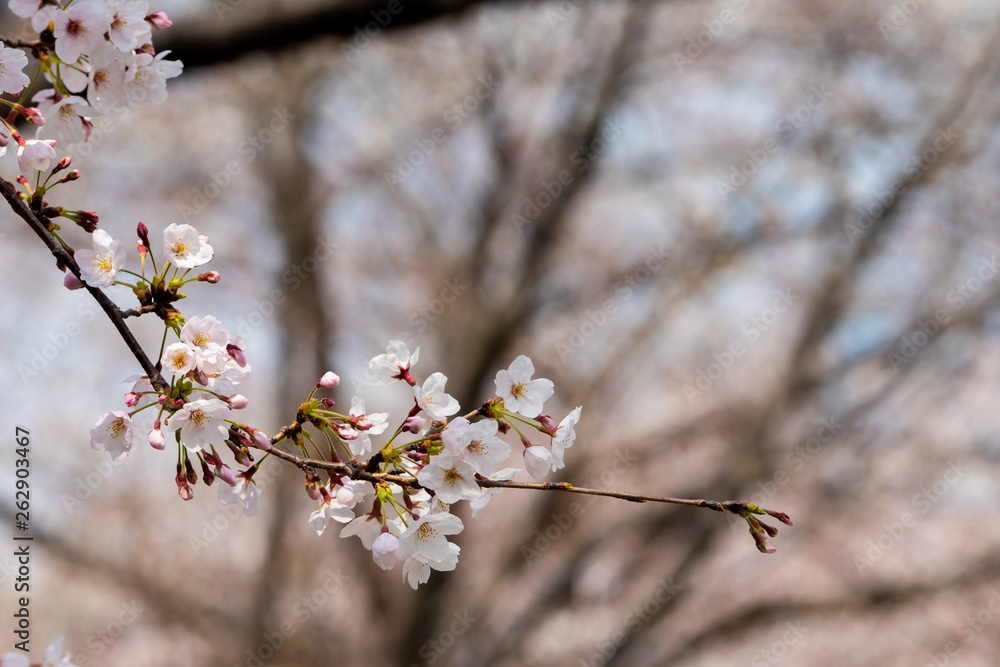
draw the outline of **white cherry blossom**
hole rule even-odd
[[[384,570],[392,570],[403,558],[399,540],[396,536],[386,530],[379,535],[375,540],[372,546],[372,553],[373,559],[378,566]]]
[[[341,530],[340,537],[358,536],[365,548],[370,550],[378,537],[381,533],[382,524],[377,520],[366,513],[352,520]]]
[[[219,487],[219,499],[224,504],[242,504],[245,516],[254,516],[260,511],[260,501],[261,491],[257,484],[252,482],[247,483],[246,479],[239,477],[235,486],[231,486],[222,482]]]
[[[440,420],[456,413],[460,407],[458,401],[444,391],[447,379],[443,373],[435,372],[426,379],[421,387],[413,387],[417,404],[435,420]]]
[[[433,562],[444,561],[449,558],[451,553],[446,536],[460,533],[464,526],[458,517],[446,512],[436,512],[427,514],[412,522],[409,527],[400,538],[403,551],[408,556],[422,556],[428,563]]]
[[[40,133],[54,133],[58,139],[71,144],[85,142],[89,136],[92,127],[87,117],[94,115],[93,110],[84,98],[77,96],[66,96],[51,105],[51,97],[47,95],[48,91],[44,91],[33,99],[45,118],[46,123]]]
[[[53,34],[56,40],[55,48],[56,54],[62,62],[75,63],[82,53],[92,51],[104,41],[104,35],[109,29],[111,20],[102,3],[92,2],[76,2],[70,6],[68,10],[56,12]]]
[[[520,355],[511,364],[508,369],[498,371],[495,380],[497,395],[502,398],[506,409],[528,418],[534,418],[540,414],[544,402],[554,394],[554,385],[550,380],[542,378],[533,380],[531,378],[535,370],[531,359],[524,355]]]
[[[376,385],[388,384],[397,379],[402,379],[402,375],[407,375],[411,367],[417,363],[419,356],[419,347],[410,353],[406,344],[402,340],[393,339],[388,342],[385,353],[372,358],[369,363],[369,368],[376,376],[370,383]]]
[[[408,557],[403,566],[403,578],[415,591],[420,584],[428,581],[431,570],[444,571],[451,571],[456,568],[460,551],[459,545],[447,542],[448,552],[444,558],[436,560],[430,560],[420,554]]]
[[[127,52],[142,45],[151,34],[151,25],[144,20],[150,8],[145,0],[105,0],[112,14],[108,36],[110,40],[118,49]]]
[[[200,451],[202,447],[208,447],[212,445],[222,446],[227,436],[228,428],[224,420],[231,410],[226,403],[218,399],[199,399],[185,404],[182,408],[170,416],[162,430],[169,432],[174,432],[179,430],[182,444],[193,452]]]
[[[418,481],[423,487],[434,490],[437,496],[442,502],[450,504],[463,500],[475,500],[481,496],[482,492],[475,480],[476,469],[458,455],[445,452],[430,458],[430,462],[421,470],[417,477]]]
[[[564,460],[564,450],[572,446],[575,440],[576,435],[574,429],[580,418],[582,406],[579,406],[573,410],[560,422],[551,446],[551,453],[554,471],[565,467]]]
[[[91,430],[91,448],[98,451],[106,451],[111,455],[112,460],[116,461],[126,456],[131,448],[133,440],[133,422],[127,413],[119,411],[111,411],[103,415]]]
[[[484,419],[472,425],[461,416],[452,420],[442,435],[443,443],[448,451],[461,456],[466,461],[481,475],[486,476],[493,474],[497,465],[508,458],[511,450],[509,444],[497,437],[498,425],[494,419]]]
[[[125,254],[124,243],[119,240],[115,240],[105,231],[97,228],[92,235],[92,242],[93,250],[78,250],[75,254],[75,258],[80,268],[81,277],[84,282],[92,287],[103,288],[111,286],[115,281],[117,275],[125,263]]]
[[[525,467],[531,477],[538,479],[544,478],[553,467],[552,453],[547,449],[539,445],[534,445],[525,449],[524,454],[524,461]]]
[[[102,113],[107,113],[126,102],[124,87],[125,79],[126,65],[120,53],[110,45],[106,45],[90,53],[90,61],[89,84],[87,88],[87,98],[92,108]]]
[[[200,236],[195,228],[189,225],[179,225],[173,223],[164,230],[164,253],[169,261],[179,268],[186,269],[194,268],[210,261],[214,255],[214,251],[204,238]]]
[[[367,482],[348,480],[342,485],[337,485],[333,488],[327,487],[328,499],[324,500],[323,504],[311,514],[308,522],[311,528],[316,531],[318,535],[322,535],[331,519],[341,523],[350,523],[355,519],[353,508],[369,494],[369,488]]]
[[[172,373],[178,376],[183,376],[195,368],[196,356],[195,352],[191,346],[183,342],[178,342],[170,345],[165,348],[161,359],[161,365],[164,371]]]
[[[369,436],[382,434],[388,428],[388,413],[378,413],[366,414],[362,387],[358,387],[353,397],[349,414],[353,417],[359,418],[364,417],[372,425],[367,429],[360,429],[356,439],[348,441],[349,449],[354,456],[366,456],[374,453],[374,446]]]
[[[195,354],[195,366],[204,373],[212,375],[224,372],[230,360],[227,349],[231,337],[229,330],[213,316],[193,317],[187,320],[181,330],[180,340],[191,347]]]
[[[23,175],[30,176],[36,171],[48,171],[51,160],[57,158],[54,148],[56,140],[43,140],[29,139],[24,144],[19,146],[17,152],[18,167]]]
[[[167,50],[160,53],[154,57],[144,52],[137,53],[126,60],[126,68],[124,82],[124,91],[126,99],[129,105],[134,108],[142,106],[150,102],[160,104],[167,99],[166,80],[180,75],[182,71],[182,63],[178,61],[168,61],[163,58],[171,51]]]
[[[0,40],[0,93],[19,94],[30,82],[30,78],[22,71],[28,64],[27,56],[19,49],[5,47]]]

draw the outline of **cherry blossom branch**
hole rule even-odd
[[[771,553],[775,550],[766,544],[767,536],[774,537],[778,530],[758,520],[754,515],[769,515],[790,526],[792,522],[786,513],[768,510],[748,501],[720,501],[653,496],[623,492],[577,487],[567,482],[526,483],[477,477],[474,482],[482,489],[499,489],[510,488],[545,491],[558,491],[614,498],[631,502],[653,502],[705,508],[720,512],[729,511],[745,519],[760,552]],[[278,448],[283,441],[299,442],[304,426],[314,420],[300,409],[296,421],[284,427],[272,438],[256,445],[281,460],[294,464],[308,474],[318,469],[344,476],[352,480],[378,484],[391,483],[410,488],[425,488],[416,477],[391,471],[377,472],[383,460],[379,451],[368,461],[360,464],[301,457]],[[146,372],[151,384],[158,392],[165,393],[169,386],[139,344],[125,322],[125,318],[155,311],[157,306],[144,305],[137,309],[121,310],[100,289],[84,284],[115,326],[127,346]],[[49,232],[49,228],[27,204],[11,183],[0,178],[0,191],[18,216],[25,220],[42,240],[59,263],[65,266],[83,283],[81,270],[69,251]],[[464,416],[466,420],[479,416],[492,417],[493,401],[488,402]],[[430,433],[444,429],[444,421],[433,424]],[[257,431],[241,425],[249,434]]]
[[[786,514],[764,510],[757,512],[759,506],[751,502],[734,500],[718,501],[654,496],[573,486],[567,482],[526,483],[500,480],[476,479],[479,487],[503,489],[509,488],[544,491],[557,491],[615,498],[637,503],[654,502],[706,508],[720,512],[728,511],[742,515],[746,513],[764,513],[772,515],[788,525],[792,525]],[[394,483],[401,486],[421,487],[415,477],[388,473],[373,473],[366,470],[365,463],[356,466],[338,462],[300,457],[280,449],[276,446],[285,439],[288,433],[296,430],[302,426],[298,422],[284,428],[271,440],[272,446],[269,453],[304,470],[321,469],[348,476],[352,479],[360,481]]]
[[[122,318],[137,317],[149,313],[156,313],[158,305],[154,304],[148,304],[135,308],[121,311]]]
[[[125,322],[123,313],[113,301],[100,289],[84,284],[84,286],[101,307],[117,330],[125,343],[147,375],[153,387],[160,392],[166,391],[169,386],[142,348]],[[22,218],[39,237],[59,263],[64,265],[80,280],[81,272],[75,260],[49,232],[48,228],[26,204],[15,187],[4,179],[0,179],[0,191],[11,207],[15,214]]]
[[[745,508],[752,504],[745,501],[715,501],[700,499],[690,499],[652,496],[615,491],[611,491],[574,486],[567,482],[524,483],[502,480],[476,480],[482,488],[508,488],[561,491],[590,495],[609,497],[638,503],[653,502],[708,508],[720,512],[727,510],[737,512],[737,508]]]
[[[6,47],[18,48],[33,49],[44,44],[41,39],[31,40],[24,40],[12,39],[5,37],[0,39]]]

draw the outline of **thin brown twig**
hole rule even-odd
[[[121,315],[123,319],[131,317],[137,317],[144,314],[156,312],[157,308],[157,304],[148,304],[135,308],[121,311]]]
[[[102,290],[85,284],[84,286],[101,307],[117,330],[125,343],[147,375],[152,385],[157,391],[164,392],[169,386],[142,348],[125,322],[121,310]],[[47,227],[28,206],[13,185],[4,179],[0,179],[0,191],[15,213],[24,220],[39,237],[57,260],[64,265],[82,282],[82,278],[79,267],[73,258],[49,232]]]
[[[531,483],[500,480],[476,479],[481,488],[509,489],[507,488],[547,491],[557,491],[615,498],[637,503],[654,502],[708,508],[718,512],[727,511],[739,513],[748,509],[751,504],[746,501],[718,501],[654,496],[573,486],[567,482],[547,482]],[[321,469],[348,476],[354,480],[391,483],[409,487],[420,487],[416,477],[389,473],[370,472],[361,467],[356,467],[345,463],[301,457],[273,446],[269,453],[304,470]],[[280,440],[284,437],[280,435],[272,440]]]
[[[717,501],[650,496],[622,492],[576,487],[567,482],[529,483],[483,479],[476,480],[481,488],[512,488],[559,491],[616,498],[632,502],[655,502],[707,508],[721,512],[727,510],[737,514],[756,513],[757,506],[745,501]],[[271,439],[272,447],[269,453],[306,471],[322,469],[348,476],[352,479],[375,483],[386,482],[411,487],[420,486],[415,477],[390,473],[369,472],[364,466],[349,465],[342,462],[303,458],[280,449],[276,446],[303,426],[298,421],[284,427]],[[84,285],[109,317],[133,355],[147,373],[156,391],[165,392],[169,386],[157,370],[124,321],[125,314],[99,289]],[[49,248],[50,252],[82,281],[80,270],[74,259],[49,232],[46,226],[27,205],[10,182],[0,179],[0,191],[18,216],[24,219]],[[481,408],[468,413],[467,419],[482,413]],[[126,311],[130,315],[139,315],[139,311],[133,310]]]

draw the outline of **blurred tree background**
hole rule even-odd
[[[76,163],[84,177],[62,191],[60,205],[98,210],[104,228],[127,240],[140,219],[156,234],[171,222],[192,224],[212,240],[223,281],[180,304],[186,315],[214,314],[244,339],[253,368],[246,421],[273,431],[287,422],[323,370],[345,378],[334,397],[346,407],[356,380],[390,337],[421,347],[417,378],[440,369],[466,410],[492,395],[494,373],[523,352],[558,389],[545,411],[557,420],[583,404],[577,442],[555,480],[655,495],[751,500],[793,515],[768,557],[757,553],[741,519],[700,510],[535,492],[505,491],[474,520],[465,508],[459,567],[412,592],[396,572],[382,572],[356,540],[312,533],[300,473],[275,463],[258,475],[265,509],[249,520],[200,484],[188,504],[176,498],[171,454],[139,445],[117,465],[88,447],[90,425],[120,402],[137,367],[85,293],[65,291],[45,249],[13,213],[2,213],[4,415],[33,434],[33,640],[37,651],[61,633],[78,666],[92,665],[993,665],[1000,648],[1000,524],[991,512],[1000,499],[999,389],[997,224],[1000,10],[987,0],[858,0],[781,3],[770,0],[572,2],[178,0],[153,4],[176,21],[155,43],[186,63],[166,102],[100,125]],[[368,393],[369,410],[407,410],[407,394],[393,386]],[[14,557],[0,557],[3,614],[13,613]],[[13,492],[13,435],[3,453],[5,498]],[[157,328],[141,321],[137,333],[155,353]],[[21,24],[7,15],[4,34],[17,36]],[[129,305],[130,291],[114,287],[112,298]]]

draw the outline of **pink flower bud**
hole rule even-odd
[[[234,410],[238,410],[247,407],[248,403],[248,399],[242,395],[236,394],[229,398],[230,408]]]
[[[140,397],[138,393],[132,392],[128,392],[125,396],[125,402],[128,407],[133,407],[137,404]]]
[[[327,371],[316,385],[317,388],[329,388],[336,387],[340,382],[339,376],[332,372]]]
[[[241,348],[231,342],[227,346],[227,352],[232,359],[234,359],[241,368],[246,366],[246,359]]]
[[[162,450],[165,448],[165,439],[162,433],[158,428],[155,428],[149,432],[148,437],[149,444],[155,449]]]
[[[403,425],[402,430],[406,432],[410,432],[416,434],[423,430],[426,424],[426,419],[420,415],[407,418]]]
[[[228,441],[225,443],[234,456],[237,462],[243,465],[250,465],[251,461],[248,453],[246,449],[237,446]]]
[[[44,126],[45,120],[38,108],[32,107],[26,108],[19,104],[12,104],[13,108],[20,113],[31,123],[37,126]]]
[[[147,253],[146,247],[140,239],[136,241],[137,250],[140,256],[145,256]]]
[[[67,217],[75,221],[75,223],[89,233],[93,233],[97,228],[99,221],[98,215],[92,211],[79,211],[71,212],[67,211]]]
[[[545,433],[555,438],[557,431],[557,426],[551,416],[545,415],[540,415],[535,418],[541,426],[541,430]]]
[[[220,274],[216,271],[213,270],[197,276],[198,281],[207,282],[213,284],[218,283],[221,278]]]
[[[216,475],[230,486],[236,486],[237,482],[236,478],[231,468],[223,465],[218,467],[216,470]]]
[[[201,461],[202,471],[202,478],[206,486],[211,486],[213,483],[216,477],[215,473],[207,467],[207,464],[203,461]]]
[[[785,513],[768,510],[762,510],[767,514],[776,518],[783,523],[789,526],[793,525],[792,521],[789,515]]]
[[[192,500],[194,495],[193,491],[190,487],[185,484],[184,486],[179,486],[178,493],[181,499],[187,501]]]
[[[388,532],[387,526],[383,526],[383,531],[372,544],[372,551],[373,559],[378,566],[384,570],[393,569],[403,558],[398,538]]]
[[[80,173],[78,169],[73,169],[61,178],[59,181],[65,183],[74,181],[80,179]]]
[[[71,272],[67,271],[65,274],[63,283],[66,288],[70,290],[75,290],[80,289],[84,287],[84,283]]]
[[[323,407],[328,409],[334,407],[335,403],[333,399],[329,398],[323,398],[320,402]]]
[[[53,173],[69,167],[72,162],[72,156],[66,156],[59,160],[56,167],[53,171]]]
[[[144,20],[148,21],[155,29],[165,29],[172,26],[172,22],[164,11],[157,11],[146,16]]]
[[[269,451],[271,448],[271,444],[269,438],[261,431],[254,430],[253,435],[253,440],[256,447],[264,451]]]
[[[337,433],[339,437],[345,440],[353,440],[358,438],[359,434],[357,430],[345,424],[336,423],[332,423],[331,426]]]
[[[551,454],[548,450],[541,446],[530,446],[525,449],[523,461],[526,469],[532,478],[539,479],[545,476],[550,470],[552,466],[552,461]]]
[[[151,248],[148,233],[148,229],[144,223],[140,221],[137,225],[137,236],[147,248]]]

